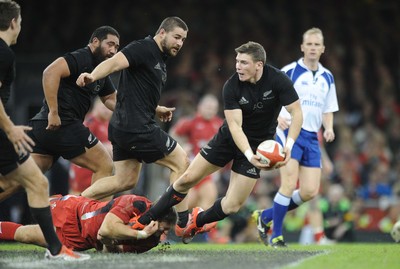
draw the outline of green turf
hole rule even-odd
[[[299,264],[295,266],[291,266],[290,268],[301,269],[317,268],[332,269],[356,269],[360,268],[367,269],[395,269],[400,268],[400,244],[392,243],[372,243],[364,244],[359,243],[355,244],[338,244],[330,246],[291,246],[291,249],[296,250],[319,250],[323,249],[327,254],[317,256],[303,261]]]
[[[267,268],[281,268],[302,269],[306,268],[343,269],[349,268],[354,269],[394,269],[400,268],[400,244],[391,243],[379,244],[338,244],[331,246],[302,246],[291,243],[288,249],[276,250],[261,244],[234,244],[220,245],[201,243],[199,244],[174,244],[158,247],[147,253],[138,255],[132,254],[125,255],[96,253],[91,251],[92,259],[67,268],[91,269],[96,268],[131,268],[132,264],[141,265],[133,268],[145,269],[149,268],[178,269],[183,268],[187,269],[194,268],[210,269],[217,268],[231,269],[242,268],[248,269]],[[50,264],[42,262],[44,250],[33,245],[15,244],[0,244],[0,268],[54,268],[54,264]],[[37,261],[32,264],[32,260]]]

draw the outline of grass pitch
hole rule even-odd
[[[14,244],[0,244],[0,268],[21,268],[60,269],[64,268],[79,269],[98,269],[102,268],[123,269],[133,268],[144,269],[150,268],[177,269],[189,269],[193,268],[212,269],[217,268],[229,269],[288,268],[295,269],[316,268],[367,269],[398,269],[400,262],[400,244],[391,243],[381,244],[338,244],[330,246],[302,246],[291,243],[288,249],[273,249],[260,244],[236,244],[216,245],[204,243],[187,245],[179,244],[163,244],[149,252],[142,254],[105,254],[88,251],[93,256],[91,260],[75,263],[48,261],[43,260],[45,249],[29,245],[13,243]]]

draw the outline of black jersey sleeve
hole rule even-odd
[[[145,62],[146,56],[148,55],[149,51],[146,47],[144,43],[140,41],[133,41],[121,50],[121,53],[123,53],[127,59],[130,67],[136,67],[140,65],[141,63]]]
[[[0,80],[2,85],[0,89],[9,88],[15,76],[15,69],[14,62],[15,56],[11,49],[10,49],[6,47],[4,48],[0,48]]]
[[[298,95],[293,85],[293,83],[290,79],[283,71],[277,70],[276,69],[275,83],[274,81],[275,87],[273,88],[279,89],[279,98],[282,106],[290,105],[291,104],[299,99]]]
[[[68,53],[63,56],[66,61],[70,71],[70,76],[73,77],[78,77],[81,73],[86,72],[90,72],[94,69],[93,68],[90,57],[92,56],[88,53],[83,53],[83,50],[79,50],[72,52]]]
[[[78,71],[77,62],[75,57],[73,57],[71,53],[68,53],[63,56],[67,63],[70,73],[71,74],[76,74]]]
[[[236,78],[235,80],[235,76],[232,76],[231,78],[226,81],[223,87],[223,98],[224,110],[227,110],[240,109],[240,107],[237,96],[238,88],[238,82]]]
[[[0,90],[0,98],[2,103],[5,104],[8,102],[10,95],[11,89],[11,85],[15,77],[15,56],[13,51],[0,39],[1,43],[0,44],[0,79],[1,83]]]

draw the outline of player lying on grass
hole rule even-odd
[[[50,199],[51,211],[55,228],[60,241],[66,246],[74,250],[81,251],[94,248],[101,251],[112,252],[124,252],[141,253],[149,250],[158,245],[162,233],[166,232],[175,225],[177,217],[175,210],[170,210],[167,215],[161,218],[157,221],[153,221],[142,230],[134,230],[129,222],[131,218],[139,216],[145,212],[152,206],[152,202],[145,197],[133,195],[124,195],[107,202],[101,202],[80,196],[70,195],[63,196],[59,195]],[[38,225],[22,225],[11,222],[0,222],[0,240],[11,240],[23,243],[33,244],[45,247],[46,242],[42,233]]]

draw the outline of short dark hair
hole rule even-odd
[[[178,17],[174,16],[175,17],[168,17],[163,20],[158,29],[156,33],[157,34],[159,33],[161,29],[163,29],[167,32],[171,32],[172,31],[177,27],[181,28],[185,31],[188,31],[188,27],[184,21]]]
[[[21,9],[19,5],[19,4],[14,1],[8,0],[0,0],[0,31],[6,31],[10,26],[11,21],[14,19],[18,19],[21,13]]]
[[[93,39],[96,38],[100,41],[102,41],[107,38],[108,33],[109,34],[114,35],[118,37],[119,40],[120,38],[120,36],[117,30],[110,26],[101,26],[94,31],[90,38],[89,43],[93,42]]]
[[[252,58],[254,62],[261,61],[265,66],[266,60],[266,54],[265,50],[262,45],[256,42],[250,41],[244,44],[235,49],[236,53],[240,53],[249,54]]]

